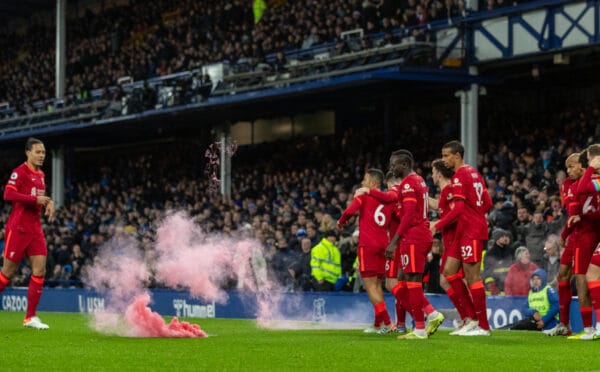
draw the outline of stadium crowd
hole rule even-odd
[[[259,65],[266,66],[266,56],[278,52],[296,50],[333,42],[343,43],[341,32],[361,28],[368,35],[385,32],[384,42],[397,42],[391,31],[414,26],[422,26],[432,21],[465,15],[464,0],[410,0],[402,1],[380,0],[338,0],[325,2],[313,0],[289,1],[271,1],[259,23],[254,23],[251,1],[229,0],[216,2],[184,0],[174,1],[153,1],[129,0],[128,4],[102,2],[98,13],[86,10],[68,19],[66,93],[66,102],[82,103],[91,99],[91,90],[103,88],[108,99],[107,87],[115,86],[119,78],[129,76],[136,81],[193,69],[210,63],[223,61],[247,66],[251,70]],[[38,21],[29,22],[22,31],[6,27],[0,29],[0,74],[4,77],[0,82],[0,102],[7,102],[16,109],[16,114],[27,114],[46,109],[46,105],[34,107],[33,103],[52,99],[54,95],[54,36],[53,25]],[[480,5],[480,9],[491,9],[518,3],[505,0],[488,0]],[[362,47],[369,47],[369,41],[366,37]],[[278,68],[276,60],[271,68]]]
[[[309,253],[311,248],[330,232],[359,185],[365,170],[372,167],[385,169],[388,153],[380,144],[383,132],[374,127],[351,128],[336,136],[302,138],[239,148],[233,158],[232,197],[229,201],[205,191],[214,187],[205,172],[205,160],[196,155],[205,151],[196,145],[176,143],[156,147],[77,155],[67,183],[66,204],[57,213],[55,221],[44,226],[49,250],[47,277],[49,285],[77,284],[84,267],[92,262],[100,246],[114,236],[129,234],[137,236],[143,249],[150,251],[156,226],[168,210],[184,210],[207,232],[236,236],[252,235],[263,244],[265,257],[273,277],[287,290],[309,290],[311,286]],[[505,132],[481,131],[496,134],[495,138],[482,138],[477,164],[487,182],[495,206],[489,214],[490,238],[483,269],[488,291],[493,294],[523,294],[513,289],[514,278],[524,278],[539,266],[549,271],[548,283],[555,285],[560,247],[555,234],[559,234],[566,219],[563,207],[557,193],[565,177],[564,162],[568,155],[592,143],[600,120],[600,111],[596,105],[566,109],[553,120],[537,118],[547,124],[543,132],[538,125],[522,126],[515,123],[529,122],[527,118],[504,115]],[[391,146],[424,149],[416,152],[417,170],[426,180],[432,196],[438,194],[431,178],[430,162],[439,156],[443,132],[434,132],[417,140],[409,135],[402,137]],[[342,273],[353,278],[356,253],[355,225],[351,224],[336,236],[341,253]],[[20,161],[17,153],[2,159],[2,174],[6,180],[12,167]],[[23,285],[28,279],[29,268],[24,264],[12,284]],[[4,227],[10,208],[10,203],[2,203],[0,222]],[[481,124],[498,127],[498,118],[491,114]],[[259,165],[247,159],[264,159]],[[0,230],[0,240],[4,238],[4,230]],[[432,281],[431,290],[439,287]]]

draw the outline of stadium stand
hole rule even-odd
[[[272,86],[284,77],[288,85],[297,76],[366,65],[385,61],[392,63],[427,60],[421,53],[431,53],[426,44],[412,44],[427,41],[427,23],[465,16],[464,2],[459,0],[417,2],[412,0],[406,2],[338,0],[325,3],[317,1],[292,1],[268,8],[258,24],[253,25],[251,3],[238,0],[218,2],[184,0],[176,2],[131,0],[125,5],[107,3],[97,14],[89,10],[68,19],[66,98],[58,103],[53,99],[54,85],[52,24],[31,21],[21,32],[6,28],[0,30],[0,74],[7,77],[0,82],[0,101],[8,106],[0,110],[0,118],[52,111],[60,107],[113,98],[119,79],[126,77],[142,85],[143,80],[166,76],[174,80],[189,79],[202,67],[217,62],[227,63],[231,76],[222,85],[213,87],[222,94],[236,92],[248,85],[256,86],[266,81]],[[322,61],[340,54],[397,44],[404,45],[397,49],[379,49],[352,57],[335,57],[324,66],[318,61],[306,63],[301,61],[317,57]],[[274,70],[276,52],[284,52],[290,61],[284,74]],[[92,120],[99,108],[108,109],[108,105],[102,102],[85,112],[81,120]],[[485,10],[508,5],[507,1],[486,1]],[[50,122],[55,117],[49,116],[44,119]],[[3,122],[4,127],[15,122]],[[78,117],[74,111],[70,117]]]

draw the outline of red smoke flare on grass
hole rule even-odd
[[[180,322],[177,317],[174,317],[169,324],[165,324],[164,319],[157,313],[151,311],[149,307],[150,295],[146,293],[136,297],[131,305],[127,307],[125,314],[125,320],[130,326],[131,336],[136,337],[159,337],[182,338],[207,337],[206,333],[197,324],[193,324],[186,322]]]
[[[93,326],[99,332],[131,337],[207,337],[198,325],[178,321],[175,317],[168,325],[158,313],[152,312],[148,305],[150,301],[150,295],[146,287],[150,277],[150,271],[144,260],[135,240],[120,234],[114,238],[102,248],[95,260],[94,265],[87,270],[84,276],[84,282],[98,292],[107,296],[108,308],[93,315]]]

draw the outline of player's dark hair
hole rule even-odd
[[[579,156],[578,161],[584,169],[588,167],[588,155],[587,151],[582,151]]]
[[[450,149],[451,153],[454,154],[459,153],[461,156],[461,158],[464,158],[464,147],[459,141],[453,140],[443,145],[442,149]]]
[[[451,179],[454,174],[454,171],[450,168],[446,166],[444,162],[440,159],[437,159],[432,162],[432,168],[434,168],[439,172],[441,173],[443,177],[447,179]]]
[[[25,151],[31,151],[34,145],[37,144],[43,144],[43,142],[42,141],[38,139],[33,137],[29,137],[26,142],[25,147]]]
[[[377,181],[380,185],[382,184],[384,179],[384,175],[382,171],[380,169],[374,168],[369,168],[366,173],[368,174]]]
[[[592,157],[600,156],[600,144],[591,144],[587,149],[588,159]]]
[[[412,154],[409,150],[403,149],[399,149],[401,150],[397,150],[392,153],[392,157],[396,157],[401,162],[403,162],[409,164],[410,169],[412,169],[414,165],[414,159]]]
[[[414,160],[412,153],[409,150],[405,149],[401,149],[394,151],[392,154],[392,156],[397,156],[404,155],[408,157],[413,160]]]

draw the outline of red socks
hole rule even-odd
[[[387,311],[385,302],[383,301],[374,305],[375,317],[375,321],[378,327],[380,323],[382,323],[387,326],[391,324],[391,321],[389,315]]]
[[[566,281],[559,281],[558,284],[559,306],[559,318],[561,323],[567,326],[570,322],[569,315],[570,317],[570,306],[572,298],[572,293],[571,289],[570,282]]]
[[[592,326],[592,307],[581,307],[580,310],[583,326],[585,328],[591,328]]]
[[[10,282],[10,278],[6,277],[0,270],[0,292],[2,292]]]
[[[424,295],[422,285],[422,283],[418,282],[407,282],[408,296],[408,300],[409,310],[411,315],[415,321],[415,328],[418,330],[423,330],[425,327],[425,320],[423,310],[423,299]]]
[[[408,296],[407,290],[406,281],[398,281],[398,282],[391,291],[396,299],[396,319],[398,325],[405,325],[406,319],[406,312],[409,311],[408,300],[407,296]]]
[[[36,315],[36,310],[43,290],[44,278],[42,277],[31,275],[28,290],[28,299],[27,310],[25,318],[28,319]]]
[[[460,317],[460,318],[464,320],[467,316],[465,311],[459,298],[454,291],[452,287],[450,287],[446,292],[449,298],[458,312]]]
[[[451,287],[456,297],[459,301],[466,317],[477,320],[477,315],[476,317],[473,301],[465,284],[459,273],[447,276],[446,278]]]
[[[479,322],[480,327],[485,330],[489,330],[490,329],[488,321],[487,316],[486,295],[484,285],[482,279],[470,285],[470,290],[476,315]]]

